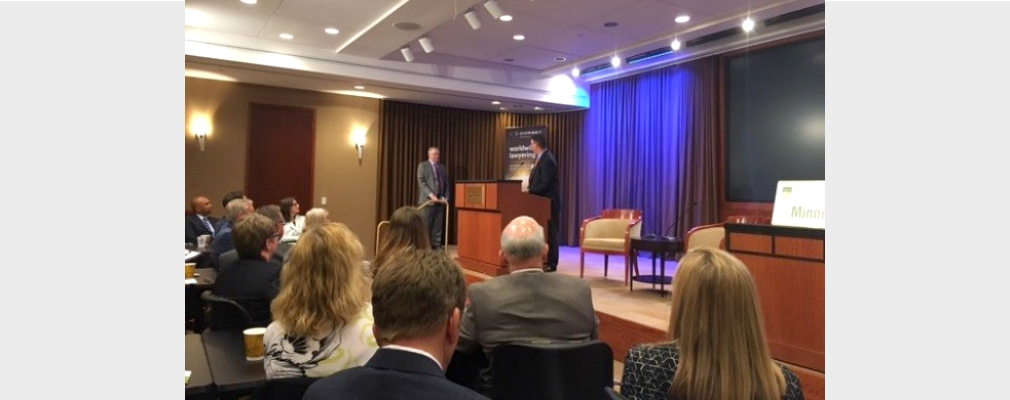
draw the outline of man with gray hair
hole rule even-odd
[[[544,273],[543,266],[549,250],[545,240],[543,227],[530,217],[520,216],[509,223],[502,233],[500,254],[507,262],[510,274],[471,285],[468,290],[470,302],[465,309],[460,328],[459,351],[472,352],[482,348],[491,366],[492,350],[499,345],[520,342],[564,342],[583,341],[598,338],[598,323],[592,302],[590,287],[586,281],[566,275]],[[481,392],[493,398],[493,387],[489,367],[481,371],[477,386]]]
[[[232,238],[233,226],[253,213],[252,202],[244,198],[237,198],[230,201],[225,208],[224,224],[219,228],[215,234],[211,246],[212,260],[216,269],[222,268],[219,262],[220,255],[235,248]]]
[[[418,205],[424,204],[429,201],[446,201],[449,196],[450,188],[449,177],[444,165],[440,164],[440,150],[436,147],[430,147],[427,153],[428,159],[418,164],[416,176],[418,181],[419,190]],[[429,235],[430,242],[433,248],[441,248],[443,244],[443,235],[448,233],[442,231],[446,215],[446,204],[439,203],[430,205],[422,211],[425,217]]]

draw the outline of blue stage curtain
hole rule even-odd
[[[691,227],[718,222],[717,161],[716,127],[717,119],[717,63],[712,57],[591,85],[584,146],[585,168],[579,193],[579,217],[583,219],[599,215],[601,210],[612,208],[638,209],[643,212],[643,233],[667,234],[682,237]]]

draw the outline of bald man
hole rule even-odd
[[[500,256],[506,260],[510,274],[471,285],[468,289],[470,301],[466,307],[461,322],[458,349],[465,353],[483,349],[490,366],[493,349],[500,345],[516,342],[542,341],[559,342],[577,342],[598,338],[598,321],[595,315],[589,284],[585,281],[571,276],[544,273],[543,265],[549,251],[542,227],[530,217],[522,216],[512,220],[502,233]],[[477,385],[482,394],[491,395],[493,386],[489,369],[481,370]]]
[[[192,214],[185,217],[185,239],[186,243],[197,244],[197,238],[202,235],[208,235],[213,236],[216,232],[214,228],[218,221],[217,219],[210,216],[213,206],[212,202],[206,196],[197,196],[191,200],[190,208],[191,207]]]

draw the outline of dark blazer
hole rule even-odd
[[[540,196],[550,198],[552,202],[552,210],[560,208],[560,200],[559,181],[558,174],[559,174],[557,161],[550,150],[545,150],[537,161],[530,175],[528,186],[529,193]]]
[[[278,244],[277,250],[273,255],[269,261],[270,262],[280,266],[283,266],[286,256],[290,251],[294,244],[290,242],[283,242]],[[229,267],[234,262],[238,260],[239,256],[236,250],[230,250],[230,251],[223,253],[219,256],[218,261],[220,263],[219,272],[221,272]]]
[[[622,377],[621,394],[632,400],[666,400],[672,384],[673,377],[679,362],[679,352],[675,343],[664,344],[635,346],[629,352],[626,358]],[[786,380],[787,388],[782,400],[803,400],[804,397],[799,380],[790,370],[780,364],[781,369]]]
[[[197,237],[207,234],[208,235],[213,235],[201,221],[196,214],[194,214],[185,216],[185,243],[197,243]],[[212,227],[218,223],[218,219],[209,216],[207,217]]]
[[[436,362],[420,354],[395,349],[379,349],[365,365],[339,372],[330,377],[322,379],[311,385],[302,398],[302,400],[431,400],[451,399],[476,400],[488,400],[484,396],[447,380]]]
[[[233,226],[229,223],[226,220],[220,227],[215,234],[211,246],[211,251],[212,261],[216,269],[220,270],[221,264],[219,261],[221,254],[235,249],[232,237],[232,232]]]
[[[575,342],[598,338],[598,321],[595,315],[589,284],[585,281],[571,276],[531,271],[496,277],[487,281],[471,285],[468,289],[469,303],[462,317],[458,350],[468,354],[482,348],[490,365],[493,365],[492,350],[499,345],[518,342],[552,341]],[[489,367],[481,371],[478,387],[482,393],[489,393],[492,385]]]
[[[239,259],[220,272],[215,282],[213,294],[236,301],[247,310],[252,318],[254,326],[265,327],[273,320],[270,311],[270,304],[280,291],[280,278],[281,266],[261,259]]]
[[[439,197],[444,197],[449,198],[450,187],[449,182],[448,172],[443,164],[438,164],[439,185],[435,185],[435,175],[430,162],[426,160],[418,165],[416,174],[419,188],[418,204],[422,204],[431,199],[427,196],[432,193]]]

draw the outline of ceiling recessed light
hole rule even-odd
[[[243,3],[252,5],[257,3],[257,0],[239,0]]]
[[[612,22],[607,22],[603,25],[606,27],[614,27],[618,26],[618,23],[616,22],[610,21]]]
[[[513,18],[511,15],[505,14],[507,15],[503,15],[498,19],[501,21],[505,22],[509,22],[513,20]]]
[[[621,64],[621,59],[616,55],[614,55],[611,59],[611,65],[615,68],[619,67]]]
[[[513,36],[513,39],[517,41],[521,41],[525,39],[525,36],[521,34],[517,34]]]
[[[690,16],[685,14],[681,14],[683,15],[679,15],[675,18],[675,22],[680,23],[685,23],[690,21]]]
[[[742,24],[742,28],[745,32],[749,32],[753,31],[755,24],[753,20],[748,16],[743,22]]]
[[[558,56],[560,57],[555,57],[554,60],[559,62],[566,61],[566,58],[564,57]]]
[[[354,86],[354,89],[359,90],[364,90],[365,88],[366,87],[361,85],[358,85]]]
[[[535,106],[534,109],[537,110],[543,110],[543,108],[538,106]]]
[[[339,32],[339,30],[335,28],[325,28],[325,33],[332,35],[337,35]]]
[[[511,62],[516,61],[512,58],[506,58],[503,61],[507,62]]]
[[[500,107],[500,110],[505,110],[508,108],[504,107]]]
[[[279,36],[280,38],[289,40],[294,38],[294,36],[288,33],[280,33]]]
[[[575,77],[579,77],[580,74],[580,70],[577,68],[579,67],[573,67],[571,73],[572,76]]]
[[[500,103],[500,101],[494,100],[496,101],[492,101],[491,104],[494,105],[499,105]]]
[[[675,38],[671,43],[671,49],[675,51],[680,49],[681,47],[681,43],[679,40]]]

